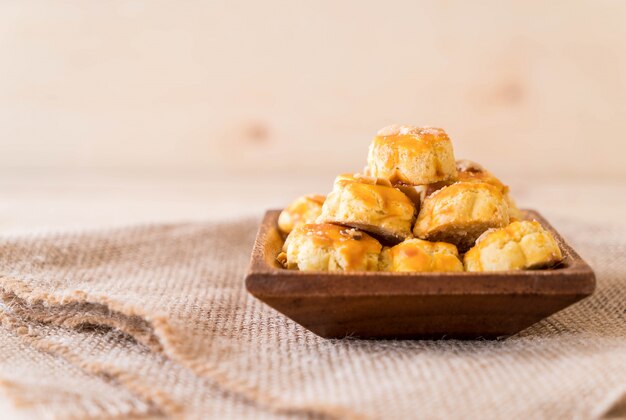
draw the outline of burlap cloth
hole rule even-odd
[[[243,281],[258,220],[225,223],[148,226],[96,232],[1,238],[0,243],[1,340],[0,349],[0,381],[13,400],[46,416],[58,418],[168,416],[190,418],[324,418],[596,418],[623,414],[626,391],[626,230],[625,226],[587,225],[566,220],[551,220],[597,272],[598,288],[593,296],[503,341],[378,341],[321,339],[246,294]]]

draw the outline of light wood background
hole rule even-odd
[[[395,122],[442,126],[453,136],[457,156],[475,159],[500,172],[571,178],[626,176],[626,23],[626,2],[617,0],[581,1],[313,1],[240,1],[82,0],[66,1],[4,0],[0,2],[0,164],[3,170],[75,170],[82,169],[172,171],[202,170],[285,174],[299,172],[327,174],[363,168],[368,141],[379,127]]]

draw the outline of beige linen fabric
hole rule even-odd
[[[29,345],[14,331],[3,326],[0,330],[1,343],[0,348],[0,370],[2,374],[2,385],[16,404],[27,407],[36,407],[59,418],[70,418],[84,416],[98,416],[117,417],[123,415],[131,415],[142,416],[157,413],[155,407],[134,396],[125,389],[99,375],[90,375],[63,359]],[[29,334],[27,328],[20,333]]]
[[[235,222],[136,227],[96,232],[5,238],[0,241],[0,284],[2,311],[0,378],[9,393],[52,417],[168,416],[230,418],[322,417],[351,418],[596,418],[619,409],[626,392],[626,239],[626,228],[621,225],[586,225],[565,220],[553,220],[556,226],[597,272],[598,288],[593,296],[503,341],[407,341],[323,340],[247,295],[243,281],[258,220]]]

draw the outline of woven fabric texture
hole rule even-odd
[[[327,340],[318,337],[246,294],[243,282],[258,221],[244,220],[224,223],[147,226],[92,232],[7,237],[0,240],[0,383],[15,401],[52,418],[127,417],[243,418],[539,418],[599,418],[620,409],[626,395],[626,229],[622,226],[592,225],[563,220],[551,221],[595,270],[599,286],[593,296],[503,341],[409,341]]]

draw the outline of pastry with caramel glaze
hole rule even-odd
[[[456,246],[452,244],[441,242],[431,242],[415,238],[408,239],[399,244],[392,247],[384,247],[381,253],[379,265],[379,271],[406,272],[440,272],[451,271],[456,272],[463,271],[463,265],[460,259]]]
[[[455,160],[451,141],[443,129],[431,127],[419,127],[403,125],[393,125],[381,129],[370,145],[368,157],[368,173],[372,176],[388,179],[392,184],[417,185],[431,184],[443,181],[454,180],[456,176]]]
[[[283,247],[283,252],[276,258],[286,268],[304,271],[377,271],[379,257],[382,246],[378,241],[367,234],[354,229],[332,224],[304,224],[294,228],[287,238]]]
[[[464,257],[464,263],[466,271],[499,271],[543,268],[553,266],[564,258],[557,242],[550,232],[546,230],[536,221],[515,221],[504,228],[486,231],[477,241],[476,245],[467,252]]]
[[[333,190],[328,196],[322,208],[322,213],[318,219],[317,223],[333,223],[355,228],[365,231],[386,241],[396,243],[412,236],[411,228],[416,216],[415,206],[409,198],[399,190],[393,187],[387,180],[356,174],[343,174],[336,178]]]
[[[517,207],[510,195],[509,187],[503,183],[489,171],[481,165],[475,162],[464,159],[456,161],[457,177],[447,181],[443,181],[431,184],[418,186],[408,186],[401,184],[396,184],[395,187],[398,188],[415,201],[418,208],[425,199],[427,197],[436,191],[444,187],[451,185],[456,182],[484,182],[492,185],[498,188],[504,196],[509,206],[509,216],[511,220],[519,220],[523,219],[523,214]]]
[[[488,229],[503,227],[509,223],[509,211],[507,202],[499,189],[491,184],[476,182],[458,182],[432,193],[424,201],[413,230],[414,235],[419,238],[434,241],[441,241],[455,244],[461,252],[470,248],[478,237]]]
[[[519,210],[514,201],[510,196],[509,187],[503,183],[483,166],[475,162],[468,160],[457,160],[456,164],[457,170],[457,177],[458,181],[467,182],[484,182],[492,185],[498,188],[504,196],[509,208],[509,216],[511,220],[523,220],[523,213]]]
[[[278,226],[281,231],[286,234],[290,233],[295,227],[301,224],[314,223],[321,213],[322,207],[326,197],[322,195],[305,195],[300,197],[299,197],[286,207],[280,214],[278,220]]]
[[[464,182],[484,182],[496,186],[503,194],[509,191],[508,187],[505,185],[489,171],[481,165],[473,161],[472,161],[466,159],[456,160],[457,174],[457,180]]]
[[[394,186],[407,196],[413,203],[417,212],[419,212],[420,207],[423,200],[423,192],[424,188],[421,186],[412,186],[400,184],[396,184],[398,185]]]

